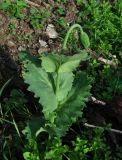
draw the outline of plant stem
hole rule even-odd
[[[80,31],[80,36],[82,36],[83,32],[82,27],[78,24],[73,24],[75,25],[71,26],[66,35],[64,41],[63,45],[62,50],[65,50],[66,49],[68,40],[70,35],[75,28],[78,28]]]
[[[14,125],[12,122],[3,118],[0,118],[0,121],[3,121],[8,123]]]
[[[100,126],[92,125],[92,124],[85,123],[84,126],[91,128],[103,128]],[[122,131],[121,130],[113,129],[109,128],[111,129],[107,129],[107,130],[115,133],[122,134]]]
[[[59,89],[59,77],[60,79],[59,74],[57,71],[57,75],[56,86],[56,96],[57,98],[57,94]]]

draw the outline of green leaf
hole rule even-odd
[[[56,72],[59,68],[59,67],[62,63],[66,61],[67,57],[68,56],[62,55],[60,55],[52,53],[53,54],[48,54],[47,56],[43,55],[41,58],[42,62],[42,68],[45,69],[46,72]]]
[[[25,1],[17,1],[16,3],[18,7],[23,8],[23,7],[27,7],[27,5]]]
[[[61,54],[51,53],[53,54],[49,54],[48,57],[50,57],[56,64],[58,66],[63,62],[65,61],[66,56]]]
[[[48,56],[42,56],[41,61],[42,59],[42,68],[45,69],[46,72],[55,72],[57,67],[56,68],[56,64],[55,60]]]
[[[27,160],[39,160],[40,159],[38,155],[34,155],[34,153],[32,152],[24,152],[23,155],[24,159]]]
[[[90,43],[88,35],[84,32],[83,33],[81,36],[81,41],[83,45],[85,48],[89,48],[90,47]]]
[[[2,2],[4,3],[0,4],[0,10],[4,10],[8,9],[8,8],[10,4],[9,2]]]
[[[58,73],[58,88],[56,90],[56,97],[59,102],[63,101],[67,96],[67,95],[71,89],[72,88],[72,84],[74,79],[74,76],[72,72],[67,72],[69,73]]]
[[[85,60],[89,57],[88,56],[86,52],[81,52],[80,54],[76,54],[72,56],[67,57],[66,62],[61,65],[58,72],[71,72],[77,68],[80,62]]]
[[[42,63],[42,68],[45,69],[46,72],[56,72],[58,69],[58,72],[71,72],[78,67],[78,66],[80,62],[80,61],[84,61],[88,59],[88,56],[86,52],[84,51],[80,51],[80,54],[76,54],[72,56],[68,56],[62,55],[51,54],[46,56],[45,55],[41,57]]]
[[[86,60],[88,57],[86,52],[82,52],[82,53],[71,56],[67,56],[61,55],[51,54],[46,57],[42,57],[42,67],[44,68],[40,68],[40,62],[38,62],[39,59],[35,60],[31,59],[31,57],[26,55],[24,52],[25,56],[24,54],[21,59],[23,60],[25,69],[23,71],[23,79],[24,77],[26,83],[30,85],[28,89],[29,90],[35,93],[35,96],[39,98],[39,102],[41,105],[42,103],[44,116],[46,121],[45,127],[39,128],[41,129],[37,131],[37,135],[43,130],[49,131],[48,132],[51,138],[52,136],[61,137],[62,137],[73,123],[77,121],[78,117],[82,117],[82,113],[81,111],[84,107],[88,97],[90,96],[90,88],[91,88],[89,80],[86,75],[85,73],[81,72],[76,77],[74,81],[73,69],[74,71],[76,68],[82,60]]]
[[[26,83],[30,85],[28,88],[29,91],[34,92],[35,96],[39,98],[39,103],[43,105],[43,112],[46,116],[47,115],[53,112],[57,107],[57,102],[56,97],[54,93],[53,87],[47,73],[44,70],[29,62],[26,65],[26,69],[27,70],[23,71],[23,76],[25,80],[25,84]]]
[[[30,139],[35,139],[36,137],[36,132],[42,127],[44,127],[44,118],[43,120],[42,116],[36,117],[32,116],[30,119],[30,120],[27,121],[27,125],[23,131],[23,134],[25,134],[27,139],[29,140]]]
[[[27,145],[25,147],[24,151],[23,156],[25,160],[40,160],[39,150],[38,149],[38,145],[35,139],[29,139]]]
[[[39,58],[37,55],[36,57],[30,54],[26,51],[21,51],[19,55],[19,57],[24,66],[26,67],[26,63],[27,64],[29,63],[27,62],[35,64],[36,66],[41,67],[41,63]]]
[[[90,83],[85,73],[81,72],[78,76],[74,82],[74,85],[68,96],[68,98],[67,100],[61,108],[57,113],[57,116],[55,120],[55,125],[58,126],[54,129],[56,133],[56,135],[60,137],[65,135],[66,133],[66,132],[72,124],[73,123],[77,121],[78,117],[81,117],[82,115],[82,111],[85,105],[85,103],[90,95],[90,91],[91,87],[89,84]]]
[[[4,90],[11,81],[12,81],[13,77],[11,78],[5,82],[5,83],[0,89],[0,97],[1,97]]]

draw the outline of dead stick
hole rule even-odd
[[[37,4],[28,0],[25,0],[27,4],[28,3],[30,5],[34,6],[35,7],[39,7],[41,6]]]
[[[97,126],[90,124],[86,123],[84,124],[86,127],[93,128],[103,128],[101,126]],[[114,129],[107,129],[107,130],[115,133],[122,134],[122,131]]]
[[[115,68],[117,67],[117,63],[114,62],[110,60],[106,59],[102,57],[98,57],[95,51],[93,51],[89,48],[84,50],[89,53],[91,56],[93,58],[97,60],[101,63],[103,64],[107,64]]]
[[[90,96],[89,99],[89,101],[94,102],[92,103],[99,104],[105,106],[106,104],[106,102],[99,100],[92,96]]]

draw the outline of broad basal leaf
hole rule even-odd
[[[8,2],[2,2],[0,5],[0,10],[4,10],[8,9],[8,8],[10,4],[9,0]]]
[[[67,56],[62,54],[59,54],[54,53],[47,55],[53,60],[58,63],[56,64],[59,65],[64,62]]]
[[[36,117],[32,116],[30,119],[30,120],[27,121],[27,124],[24,130],[23,129],[23,134],[25,134],[27,139],[29,140],[30,139],[35,139],[36,137],[36,132],[42,127],[44,127],[44,119],[40,116],[41,117]]]
[[[76,54],[72,56],[67,57],[66,62],[61,65],[58,72],[71,72],[77,68],[80,62],[86,60],[88,57],[87,53],[82,51],[80,54]]]
[[[89,81],[86,76],[85,73],[80,73],[74,83],[74,85],[68,96],[68,100],[67,101],[64,105],[58,112],[57,114],[57,118],[55,120],[56,127],[55,129],[56,135],[60,137],[64,135],[65,135],[66,132],[72,124],[72,123],[76,122],[77,118],[82,116],[82,111],[85,105],[85,103],[90,95],[90,90],[91,86],[89,85]]]
[[[56,91],[56,97],[59,102],[63,101],[63,98],[64,100],[67,96],[67,95],[71,89],[72,88],[72,84],[74,79],[74,76],[72,72],[67,72],[69,73],[65,72],[67,73],[58,73],[58,77],[57,81],[58,85]]]
[[[48,75],[43,69],[39,68],[35,65],[29,62],[26,65],[26,71],[23,72],[23,77],[26,83],[30,85],[28,88],[28,90],[34,93],[36,98],[37,96],[39,99],[40,104],[44,105],[43,106],[43,111],[45,115],[47,115],[52,112],[57,108],[57,102],[52,85],[48,77]]]
[[[64,55],[52,54],[48,54],[46,57],[45,55],[41,56],[42,64],[42,68],[45,69],[46,72],[57,72],[59,68],[60,65],[65,61],[67,57]]]
[[[42,59],[42,68],[45,69],[46,72],[55,72],[57,68],[56,63],[56,61],[50,57],[48,56],[42,56],[41,61]]]
[[[33,62],[33,58],[29,57],[24,52],[24,54],[21,59],[23,60],[24,64],[23,77],[26,83],[29,84],[28,90],[32,92],[36,95],[34,96],[39,98],[39,102],[41,105],[42,103],[45,120],[48,120],[45,125],[44,129],[48,130],[49,135],[53,135],[55,136],[62,137],[73,123],[76,122],[77,118],[82,116],[82,112],[81,112],[85,105],[85,103],[90,94],[90,87],[91,87],[88,79],[87,78],[86,74],[81,72],[74,81],[74,77],[73,72],[82,60],[86,60],[88,57],[86,52],[82,52],[82,53],[71,56],[60,55],[52,54],[42,57],[42,69],[40,59],[34,60]],[[42,131],[42,127],[40,131],[38,132]]]
[[[55,71],[62,72],[71,72],[78,67],[79,63],[82,61],[87,60],[88,56],[86,52],[84,51],[80,51],[80,54],[76,54],[72,56],[68,56],[62,55],[51,54],[46,56],[45,55],[41,57],[42,63],[42,68],[44,68],[46,72],[57,72]]]
[[[19,55],[20,60],[22,61],[25,67],[26,67],[26,66],[28,63],[29,62],[34,64],[39,67],[41,67],[41,63],[39,57],[38,56],[34,57],[36,56],[30,54],[26,51],[21,51]]]

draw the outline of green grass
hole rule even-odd
[[[11,0],[4,0],[4,1],[0,6],[0,10],[5,10],[10,17],[14,17],[19,18],[19,19],[24,18],[24,14],[22,13],[23,9],[27,7],[27,5],[25,1],[23,0],[17,0],[14,2],[9,1]]]

